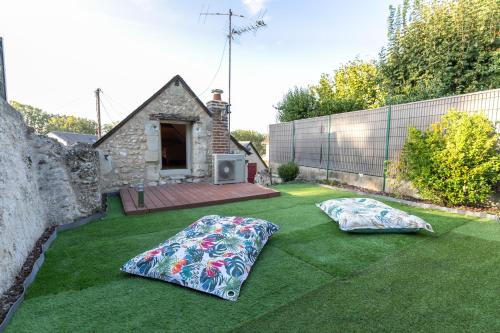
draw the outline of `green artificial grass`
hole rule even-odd
[[[344,234],[314,203],[330,198],[358,196],[353,193],[304,184],[276,186],[283,194],[276,198],[136,216],[124,216],[119,198],[109,198],[109,212],[106,218],[76,229],[60,233],[56,241],[47,253],[45,263],[28,292],[25,300],[8,327],[6,332],[115,332],[134,331],[157,332],[362,332],[376,331],[413,332],[455,332],[459,331],[500,332],[500,273],[500,223],[385,202],[392,206],[422,217],[434,226],[435,234]],[[119,271],[121,265],[135,255],[157,245],[203,215],[210,214],[252,216],[269,220],[282,228],[266,245],[243,286],[238,302],[233,302],[168,283],[124,274]]]

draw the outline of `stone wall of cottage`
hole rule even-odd
[[[4,99],[0,97],[0,245],[0,294],[8,289],[39,237],[48,226],[72,222],[76,219],[89,215],[101,209],[101,196],[99,186],[99,166],[97,152],[87,145],[67,148],[50,138],[37,135],[25,125],[20,114],[7,103]]]
[[[97,147],[100,154],[101,166],[101,184],[104,192],[112,192],[124,187],[140,184],[155,185],[177,182],[191,182],[210,181],[212,176],[212,149],[211,145],[212,125],[212,120],[210,116],[188,92],[181,81],[173,83],[152,100],[115,132]],[[188,121],[191,125],[191,163],[192,169],[190,175],[164,175],[161,171],[161,156],[160,125],[161,121],[170,121]]]

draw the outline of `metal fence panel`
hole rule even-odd
[[[383,177],[384,167],[389,106],[381,108],[344,113],[321,117],[298,120],[293,122],[270,125],[269,131],[270,153],[270,162],[283,163],[295,160],[299,165],[318,168],[377,176]],[[393,161],[397,159],[407,136],[408,128],[413,126],[421,130],[428,128],[430,124],[438,122],[450,109],[469,112],[483,112],[495,125],[500,132],[500,89],[486,91],[390,106],[391,110],[388,144],[388,159]]]
[[[331,122],[330,169],[340,171],[379,176],[383,176],[383,167],[387,117],[387,107],[375,109],[331,115]]]
[[[488,91],[429,100],[392,106],[389,146],[389,160],[397,160],[408,134],[408,128],[414,127],[420,130],[425,130],[432,124],[440,121],[441,117],[452,109],[473,113],[474,112],[483,112],[492,122],[497,124],[497,132],[498,128],[500,103],[500,89]]]
[[[295,161],[301,165],[310,167],[321,168],[326,163],[327,153],[325,148],[327,144],[325,137],[327,138],[328,134],[328,117],[318,117],[316,118],[310,118],[295,122]]]
[[[280,163],[286,163],[292,160],[292,136],[293,122],[285,123],[274,124],[269,126],[269,143],[270,145],[269,158],[271,162]]]

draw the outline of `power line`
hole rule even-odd
[[[121,116],[119,111],[114,107],[114,103],[112,103],[111,98],[108,94],[103,94],[105,93],[101,92],[103,97],[105,97],[106,100],[110,107],[110,111],[117,119],[121,119],[124,117],[122,116]]]
[[[113,114],[113,116],[117,116],[117,120],[118,119],[122,118],[114,112],[114,108],[109,100],[109,96],[104,94],[103,90],[99,88],[96,91],[96,97],[99,97],[97,102],[99,106],[102,106],[103,110],[110,122],[114,122],[115,118],[110,115]],[[109,103],[109,105],[113,108],[108,110],[104,102],[104,98],[102,97],[106,97],[106,99]],[[99,113],[100,111],[100,107],[98,110],[98,118],[100,117]]]
[[[104,112],[107,116],[111,123],[112,121],[113,123],[113,119],[107,109],[103,100],[101,98],[101,104],[103,108]]]
[[[210,82],[206,88],[206,89],[201,92],[198,96],[202,96],[211,86],[215,80],[220,71],[224,57],[226,49],[227,44],[227,40],[226,38],[225,42],[221,56],[218,67],[215,73]]]
[[[55,112],[62,109],[75,104],[82,101],[88,97],[86,96],[84,97],[79,97],[72,99],[67,102],[63,104],[61,104],[57,107],[51,109],[50,112]]]
[[[112,98],[109,94],[105,94],[105,96],[109,99],[110,103],[110,105],[112,101],[113,103],[111,104],[116,104],[119,105],[122,110],[126,112],[128,111],[129,107],[125,106],[125,105],[114,98]]]

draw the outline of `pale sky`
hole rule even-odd
[[[276,123],[276,111],[273,107],[289,89],[295,86],[306,86],[316,83],[322,73],[330,73],[341,64],[358,57],[365,60],[376,59],[381,48],[386,42],[386,24],[389,5],[399,3],[395,0],[341,0],[319,1],[255,0],[84,0],[0,0],[0,35],[4,40],[8,99],[32,105],[51,113],[68,114],[95,119],[94,90],[99,87],[103,90],[103,123],[121,120],[177,74],[181,75],[203,102],[209,101],[213,87],[225,90],[223,98],[227,99],[227,46],[219,74],[212,80],[217,71],[226,40],[227,17],[221,16],[198,17],[202,10],[225,12],[230,8],[246,18],[234,18],[235,27],[247,26],[262,16],[267,24],[266,28],[237,37],[233,43],[232,94],[232,129],[252,129],[267,133],[268,124]]]

